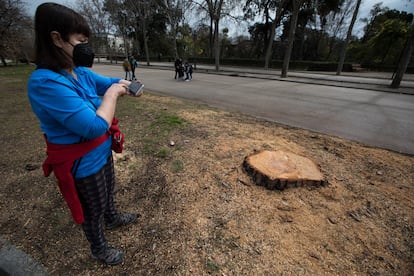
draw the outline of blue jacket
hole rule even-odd
[[[28,94],[32,109],[40,121],[40,126],[42,130],[46,135],[49,142],[57,144],[73,144],[93,139],[100,136],[106,132],[110,127],[104,119],[95,114],[101,103],[101,97],[113,83],[119,82],[120,78],[110,78],[99,75],[88,69],[83,67],[78,67],[73,70],[77,76],[78,80],[74,79],[71,75],[63,71],[59,73],[46,69],[38,69],[34,71],[29,80],[28,87]],[[85,155],[75,163],[76,170],[74,178],[81,178],[94,174],[106,164],[107,160],[111,153],[111,139],[109,138],[104,143]]]

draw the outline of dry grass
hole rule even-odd
[[[0,95],[1,101],[2,130],[0,134],[3,143],[0,173],[4,183],[0,186],[0,234],[20,247],[42,263],[52,275],[324,275],[411,275],[414,270],[414,199],[413,195],[414,158],[382,149],[371,148],[354,142],[260,120],[240,114],[224,112],[189,102],[146,93],[142,98],[121,98],[117,113],[127,137],[124,153],[116,156],[117,183],[116,197],[119,208],[140,213],[143,217],[137,224],[107,234],[108,241],[126,251],[126,261],[117,267],[108,267],[91,260],[87,243],[79,226],[73,223],[52,177],[44,178],[40,167],[44,157],[44,146],[37,120],[30,110],[27,100],[24,82],[1,69],[0,80],[6,84]],[[241,169],[241,163],[246,155],[261,149],[285,150],[310,158],[319,165],[330,185],[317,188],[305,187],[280,191],[271,191],[254,185]]]

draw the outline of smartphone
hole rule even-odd
[[[135,96],[140,96],[142,93],[144,86],[144,84],[136,82],[131,82],[131,83],[128,87],[128,93],[130,93],[134,95]]]

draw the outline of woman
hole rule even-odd
[[[40,121],[41,128],[46,138],[48,157],[43,166],[46,177],[53,170],[58,181],[59,187],[77,223],[81,224],[86,237],[89,242],[93,258],[113,266],[123,261],[124,252],[108,245],[103,230],[104,224],[107,230],[135,222],[137,218],[137,214],[119,214],[114,206],[114,186],[115,178],[111,147],[121,146],[118,142],[122,142],[123,137],[116,125],[117,121],[114,117],[117,98],[126,94],[130,82],[119,78],[108,78],[97,74],[85,67],[92,67],[94,55],[88,41],[90,33],[89,27],[84,19],[74,11],[64,6],[53,3],[46,3],[38,6],[35,16],[35,43],[37,68],[30,77],[28,91],[31,106]],[[113,135],[118,135],[116,141]]]

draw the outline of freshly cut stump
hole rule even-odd
[[[271,151],[265,150],[246,157],[243,163],[243,168],[245,171],[257,185],[264,186],[270,189],[277,189],[282,190],[288,187],[300,187],[306,185],[318,186],[324,184],[325,182],[323,175],[316,164],[307,158],[291,153],[278,150],[279,151]]]

